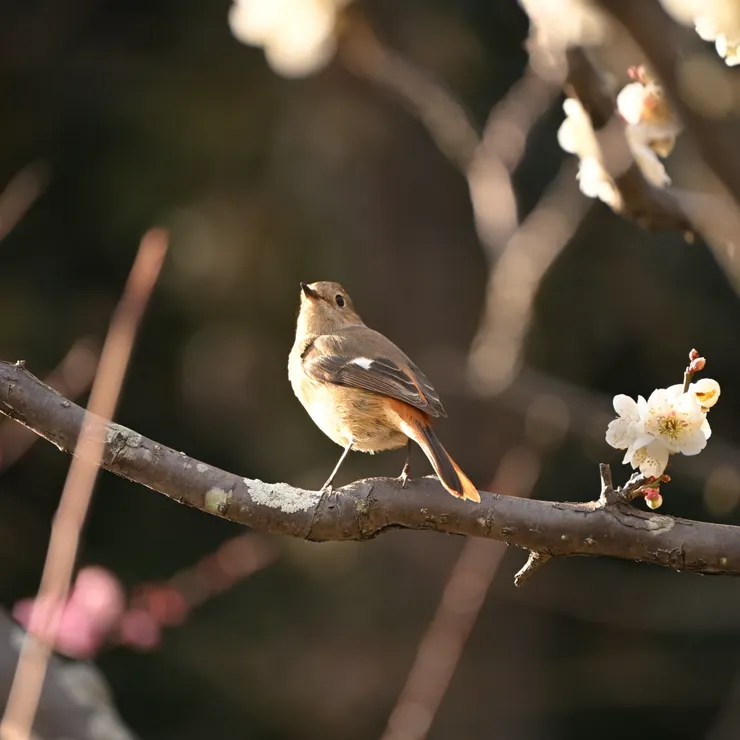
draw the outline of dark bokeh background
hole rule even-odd
[[[450,415],[438,432],[463,468],[484,487],[508,447],[524,439],[526,402],[477,399],[463,382],[467,354],[483,310],[488,264],[474,227],[467,183],[397,100],[335,63],[315,77],[287,81],[270,70],[261,51],[238,44],[228,29],[226,0],[5,1],[0,8],[0,183],[32,161],[49,165],[50,185],[0,247],[0,358],[24,360],[42,378],[81,336],[103,337],[141,236],[154,223],[172,228],[171,252],[143,326],[118,413],[118,421],[198,459],[256,478],[319,486],[340,453],[312,424],[289,390],[286,367],[301,280],[337,279],[349,289],[366,321],[398,342],[436,382]],[[98,658],[125,719],[144,739],[371,739],[381,734],[462,541],[435,534],[399,532],[362,545],[280,542],[280,560],[197,610],[150,655],[112,648]],[[493,738],[700,738],[738,702],[731,693],[738,666],[740,595],[737,583],[604,560],[555,561],[520,591],[511,582],[525,555],[507,553],[430,734],[434,740]],[[531,367],[581,389],[597,414],[609,413],[609,395],[644,392],[679,381],[689,348],[699,346],[724,392],[711,420],[720,455],[691,474],[687,465],[665,493],[667,513],[740,524],[736,458],[740,349],[736,340],[740,303],[707,248],[674,235],[647,235],[596,203],[541,285],[525,354]],[[445,83],[480,123],[524,70],[527,20],[514,0],[367,0],[361,7],[384,42]],[[104,473],[99,482],[79,561],[111,567],[128,585],[172,575],[240,532],[239,528]],[[38,444],[0,479],[0,600],[8,608],[37,588],[50,525],[69,460],[49,444]],[[597,461],[620,461],[601,439],[574,428],[547,457],[534,496],[584,501],[597,495]],[[561,114],[557,103],[532,132],[515,184],[521,215],[529,213],[565,158],[554,138]],[[340,478],[397,474],[404,455],[390,452],[379,457],[352,455]],[[723,465],[723,485],[706,487],[707,478]]]

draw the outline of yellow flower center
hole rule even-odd
[[[685,432],[688,427],[688,425],[686,421],[677,417],[675,412],[671,412],[668,416],[661,418],[658,423],[659,435],[668,437],[674,441],[675,441]]]

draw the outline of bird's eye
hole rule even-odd
[[[345,301],[344,297],[340,294],[335,295],[335,301],[336,303],[340,308],[345,306]]]

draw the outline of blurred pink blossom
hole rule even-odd
[[[54,645],[57,651],[67,656],[79,659],[86,659],[95,655],[108,638],[109,634],[117,624],[125,608],[125,592],[119,580],[109,570],[96,566],[82,568],[63,608]],[[30,624],[33,607],[47,608],[51,605],[42,605],[38,599],[25,599],[16,604],[13,611],[14,618],[27,628]]]
[[[208,554],[192,567],[181,571],[168,581],[144,583],[134,588],[129,599],[120,580],[109,570],[100,566],[87,566],[80,570],[69,595],[63,605],[54,647],[57,652],[74,659],[91,659],[107,644],[120,645],[143,651],[153,650],[161,644],[163,627],[173,627],[182,624],[194,607],[232,587],[235,583],[273,562],[277,556],[277,550],[263,538],[253,535],[241,535],[225,542],[214,553]],[[13,610],[13,617],[28,630],[34,608],[47,611],[42,623],[50,621],[51,609],[58,608],[54,600],[31,598],[18,601]]]

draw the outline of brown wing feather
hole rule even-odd
[[[327,335],[318,337],[307,349],[303,356],[303,367],[307,374],[316,380],[361,389],[388,396],[407,403],[432,416],[447,416],[437,393],[424,373],[415,365],[389,340],[376,332],[363,327],[364,332],[371,334],[373,353],[360,351],[368,336],[347,332],[342,335]],[[376,355],[371,359],[366,354]],[[383,356],[377,355],[385,350]]]

